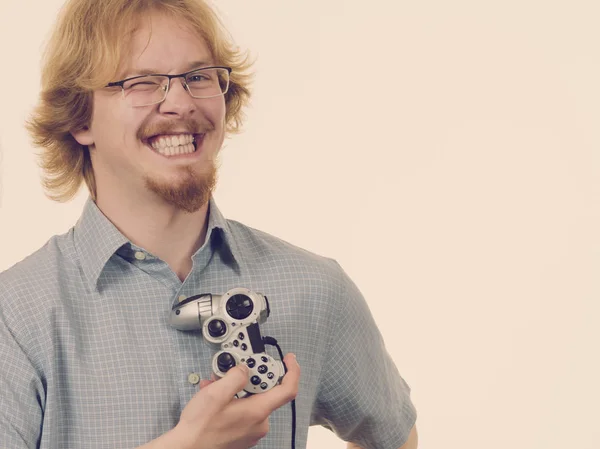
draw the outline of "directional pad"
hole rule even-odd
[[[236,319],[241,320],[247,318],[252,313],[253,309],[253,303],[249,297],[242,294],[238,294],[234,295],[227,301],[226,306],[227,313],[232,317]]]

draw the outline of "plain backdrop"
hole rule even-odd
[[[599,2],[595,0],[414,1],[362,0],[245,1],[215,0],[219,10],[237,43],[257,57],[254,96],[244,133],[226,142],[216,197],[223,214],[315,252],[338,260],[363,292],[400,371],[410,385],[419,416],[420,448],[505,449],[600,448],[598,365],[600,270],[600,135],[600,51]],[[0,132],[0,269],[7,268],[45,243],[51,235],[65,232],[79,218],[86,191],[69,204],[51,203],[41,191],[35,153],[22,125],[37,99],[41,48],[63,0],[0,0],[1,85]],[[342,448],[346,445],[325,429],[314,428],[309,435],[309,448]]]

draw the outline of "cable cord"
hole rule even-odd
[[[292,418],[291,449],[295,449],[296,431],[296,407],[295,398],[290,402],[292,413]],[[274,346],[277,350],[284,367],[284,371],[287,375],[287,368],[283,360],[284,358],[283,353],[276,339],[272,337],[263,337],[263,342],[267,345]]]

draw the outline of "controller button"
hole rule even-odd
[[[230,369],[236,365],[236,363],[234,358],[231,354],[224,352],[219,355],[217,359],[217,365],[218,369],[222,372],[226,372]]]
[[[226,309],[229,315],[236,319],[244,319],[251,315],[253,308],[253,303],[249,297],[245,295],[241,294],[237,294],[232,296],[226,303]]]
[[[265,365],[260,365],[257,370],[260,374],[264,374],[267,373],[268,369],[269,368]]]
[[[232,344],[233,344],[234,347],[238,347],[239,345],[239,344],[238,340],[234,340]]]
[[[244,342],[241,346],[241,348],[244,352],[245,351],[247,350],[247,346]]]
[[[256,376],[252,376],[250,380],[253,385],[257,385],[261,384],[262,381],[260,377],[255,375]]]
[[[272,380],[275,376],[274,373],[270,372],[267,375],[268,379]]]
[[[266,363],[268,362],[268,358],[266,356],[262,356],[261,358],[262,362]]]
[[[263,382],[260,386],[260,387],[262,390],[266,390],[268,388],[268,384],[265,382]]]
[[[244,333],[240,332],[238,335],[239,340],[244,340],[245,336],[244,337]]]
[[[253,358],[249,358],[246,363],[249,368],[253,368],[254,367],[256,363],[254,359]]]
[[[223,336],[226,332],[226,326],[225,324],[222,320],[216,319],[207,324],[209,334],[213,337],[219,337]]]

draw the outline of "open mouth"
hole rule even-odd
[[[152,136],[146,140],[147,145],[162,156],[169,157],[191,154],[197,150],[204,138],[205,134],[193,134],[184,133],[180,134],[173,134]]]

